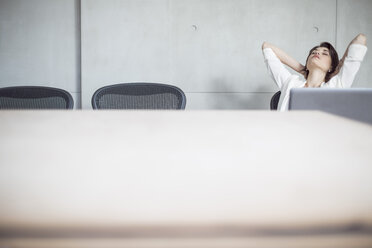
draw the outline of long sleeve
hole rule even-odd
[[[343,65],[339,73],[332,78],[329,82],[329,86],[332,87],[346,88],[351,87],[351,86],[356,75],[367,51],[367,47],[363,45],[359,44],[351,44],[349,48],[348,53],[346,57]]]
[[[291,74],[285,67],[281,61],[280,61],[271,48],[264,48],[263,51],[264,59],[269,73],[272,78],[281,90],[283,84],[291,75]]]

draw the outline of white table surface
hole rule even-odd
[[[189,228],[194,235],[198,230],[212,236],[210,227],[243,227],[250,231],[259,228],[302,228],[347,226],[372,224],[372,126],[319,112],[218,111],[0,111],[0,234],[6,238],[7,232],[30,229],[46,230],[50,228],[96,230],[137,227],[139,231],[163,226],[166,233],[177,236],[171,227]]]

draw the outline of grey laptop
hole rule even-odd
[[[357,120],[372,124],[372,88],[368,89],[355,88],[351,89],[335,89],[313,88],[297,88],[290,91],[289,110],[319,110]]]

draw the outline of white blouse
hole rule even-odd
[[[302,88],[305,86],[306,82],[297,75],[290,73],[277,57],[271,48],[265,48],[263,51],[264,59],[271,77],[280,88],[281,94],[278,106],[278,111],[284,111],[288,110],[288,106],[289,100],[290,89],[295,88]],[[359,44],[350,44],[347,56],[344,61],[344,63],[339,73],[331,78],[327,83],[323,82],[320,87],[325,88],[349,88],[352,84],[356,74],[358,71],[365,55],[367,51],[367,47],[363,45]]]

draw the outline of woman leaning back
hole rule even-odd
[[[347,88],[351,86],[362,61],[367,51],[366,42],[366,36],[360,33],[351,41],[341,60],[339,60],[338,55],[334,47],[329,42],[324,42],[317,46],[311,49],[307,58],[305,65],[303,65],[279,48],[267,42],[263,43],[262,48],[264,57],[269,73],[281,91],[281,95],[278,106],[278,111],[284,111],[288,109],[289,97],[290,89],[295,88],[317,87],[324,88]],[[298,75],[290,73],[284,65],[303,75],[305,80]]]

